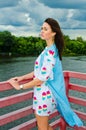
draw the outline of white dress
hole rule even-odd
[[[34,71],[34,79],[37,78],[42,81],[44,81],[42,85],[41,83],[41,87],[39,84],[39,86],[35,86],[34,89],[33,104],[33,109],[35,110],[36,114],[40,115],[41,116],[48,116],[55,110],[56,106],[56,102],[54,96],[47,83],[48,78],[49,80],[53,80],[53,68],[55,64],[55,52],[52,50],[50,50],[46,47],[44,50],[39,56],[36,60],[35,62]],[[41,62],[43,63],[40,69],[40,67],[39,67],[41,63]],[[43,62],[42,60],[41,56],[42,57],[44,57],[43,60]]]
[[[47,116],[53,112],[55,108],[56,108],[65,120],[70,126],[82,126],[83,124],[83,123],[77,115],[71,108],[67,97],[66,95],[65,86],[64,78],[62,70],[62,66],[61,62],[59,58],[58,51],[55,44],[52,45],[44,50],[37,59],[35,63],[34,72],[34,78],[37,78],[45,82],[40,86],[35,86],[34,90],[33,105],[33,109],[35,109],[36,113],[41,116]]]

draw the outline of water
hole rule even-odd
[[[4,81],[7,80],[12,77],[17,76],[23,75],[32,71],[33,71],[34,66],[34,62],[36,58],[37,57],[20,57],[14,58],[8,57],[10,58],[0,58],[0,81]],[[86,73],[86,56],[78,56],[76,57],[63,57],[62,63],[63,69],[63,70],[67,70],[79,72]],[[11,123],[0,128],[2,130],[7,130],[12,127],[16,125],[21,124],[19,123],[25,121],[30,120],[28,119],[32,117],[27,116],[23,121],[23,119],[15,121]],[[4,109],[2,110],[2,114],[4,114],[19,108],[22,108],[23,107],[23,103],[20,103],[16,105],[11,107],[8,106],[6,111],[6,109]],[[74,109],[79,110],[82,112],[86,112],[86,108],[84,107],[79,106],[75,104],[70,104],[72,105]],[[74,91],[72,92],[71,90],[70,95],[77,95],[75,96],[80,97],[82,98],[83,96],[85,100],[86,98],[86,94],[75,92]],[[71,79],[71,82],[77,83],[79,84],[86,85],[86,81],[79,80],[73,79]],[[24,103],[24,107],[33,102],[31,101],[32,102],[27,101],[25,102]],[[1,93],[4,94],[0,96],[6,95],[4,96],[9,96],[9,91],[4,92],[6,93]],[[16,94],[17,92],[16,90],[12,90],[11,93],[12,94]],[[71,130],[69,127],[67,130]],[[83,123],[86,125],[86,122]]]
[[[0,81],[4,81],[10,78],[15,76],[19,76],[30,72],[32,71],[34,66],[34,62],[36,58],[37,57],[22,57],[12,58],[8,57],[10,58],[1,58],[0,61]]]
[[[8,57],[10,58],[0,58],[0,81],[4,81],[12,77],[22,75],[30,72],[33,71],[34,66],[34,62],[36,58],[37,57],[22,57],[12,58]],[[63,64],[63,70],[68,70],[73,71],[86,73],[86,56],[78,56],[76,57],[63,57],[62,66]]]

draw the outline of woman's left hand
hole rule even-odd
[[[20,90],[20,86],[18,82],[19,81],[17,81],[12,78],[7,81],[17,90]]]

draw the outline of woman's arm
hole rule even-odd
[[[10,79],[15,80],[18,82],[24,80],[33,78],[34,74],[34,72],[30,72],[32,73],[29,73],[25,75],[14,77]]]
[[[25,89],[32,88],[32,87],[41,85],[41,84],[44,82],[40,80],[36,78],[36,79],[31,80],[33,81],[27,82],[29,83],[22,84],[22,89]],[[8,81],[15,89],[20,90],[21,89],[21,85],[19,85],[18,81],[14,80],[15,79],[11,79]]]
[[[28,79],[33,78],[34,74],[34,72],[32,72],[25,75],[21,76],[18,77],[22,80],[24,80]]]
[[[42,81],[37,78],[29,82],[22,85],[22,89],[26,89],[31,88],[35,86],[35,87],[39,86],[44,82]]]

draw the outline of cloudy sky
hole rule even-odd
[[[8,30],[9,31],[13,34],[19,36],[38,35],[40,31],[41,26],[43,22],[47,17],[51,17],[56,19],[59,23],[62,29],[64,34],[66,33],[67,34],[78,36],[80,35],[85,38],[86,32],[86,0],[0,0],[0,31]],[[69,33],[69,29],[70,31],[72,33]],[[76,31],[77,30],[79,31]]]

